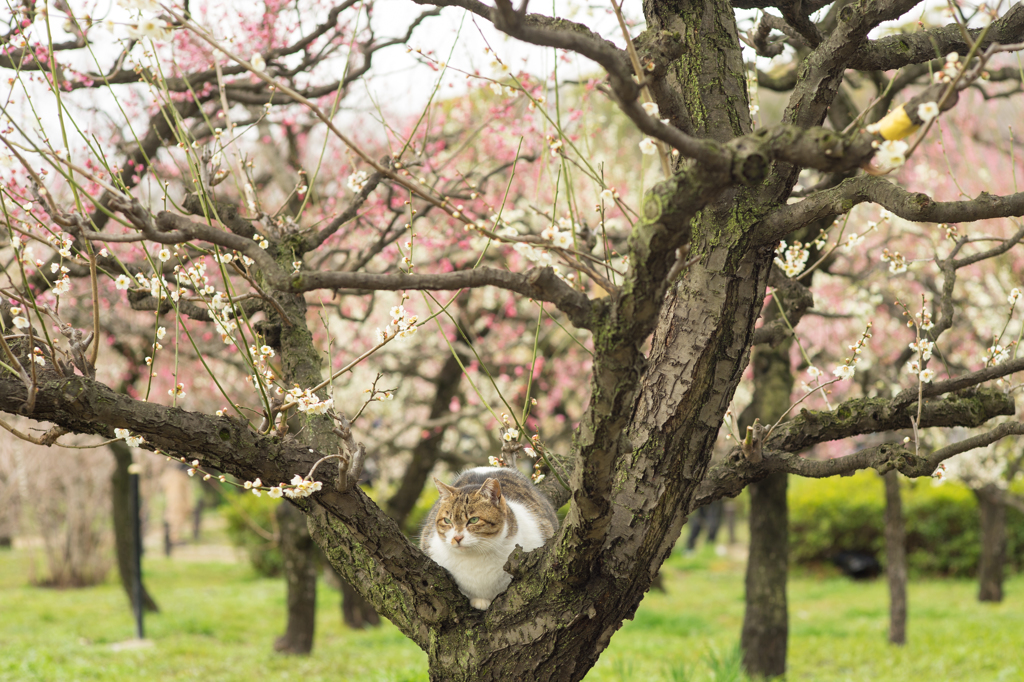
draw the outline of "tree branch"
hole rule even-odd
[[[861,70],[890,70],[913,64],[926,62],[954,51],[962,55],[967,54],[970,49],[959,26],[954,23],[946,26],[909,33],[888,36],[866,43],[859,48],[848,64],[849,68]],[[1004,15],[992,23],[980,47],[983,49],[994,43],[1008,44],[1020,42],[1024,36],[1024,5],[1015,2]],[[982,29],[971,29],[967,31],[975,41]]]
[[[834,188],[816,193],[798,203],[781,206],[768,215],[761,223],[756,244],[771,244],[797,229],[817,220],[829,220],[850,210],[854,205],[865,202],[877,203],[902,218],[919,222],[970,222],[984,219],[1024,215],[1024,192],[1003,196],[994,196],[984,192],[974,199],[968,201],[936,202],[924,193],[911,193],[883,178],[865,175],[846,180]]]
[[[286,289],[296,293],[321,289],[351,289],[368,291],[387,290],[453,290],[486,286],[494,286],[521,294],[537,300],[553,303],[568,316],[575,326],[588,329],[592,328],[595,303],[584,294],[574,289],[557,277],[551,267],[533,268],[523,274],[486,267],[476,269],[434,274],[386,274],[355,272],[335,272],[303,271],[289,275]]]
[[[887,443],[836,459],[816,460],[801,457],[799,453],[816,444],[866,434],[912,428],[911,419],[917,412],[917,402],[896,407],[886,399],[864,399],[847,400],[831,412],[812,412],[804,410],[795,418],[778,426],[763,445],[764,459],[758,463],[748,461],[737,446],[724,462],[712,468],[701,485],[692,505],[693,510],[723,496],[734,496],[747,486],[779,470],[810,477],[824,477],[852,473],[860,469],[871,467],[882,471],[894,468],[909,476],[931,475],[940,461],[966,450],[957,448],[963,443],[972,443],[967,449],[990,443],[1012,433],[1024,433],[1024,426],[1017,422],[1008,422],[980,436],[939,450],[929,456],[917,457],[901,443]],[[920,428],[954,426],[974,428],[997,416],[1011,416],[1016,412],[1013,398],[1000,391],[982,389],[970,396],[952,395],[938,401],[926,401],[922,407]]]

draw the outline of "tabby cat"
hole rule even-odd
[[[492,600],[506,589],[511,581],[511,575],[503,570],[504,563],[517,544],[526,552],[540,547],[553,536],[558,520],[552,505],[535,487],[528,477],[511,468],[479,467],[462,472],[449,486],[434,478],[441,497],[430,511],[421,534],[420,545],[423,551],[452,575],[461,592],[469,598],[472,607],[483,610],[488,608]]]

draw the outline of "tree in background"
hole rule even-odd
[[[957,115],[995,123],[1001,106],[975,97],[1013,94],[1020,75],[1000,61],[1024,38],[1024,7],[923,16],[914,2],[891,0],[814,4],[644,3],[644,31],[633,31],[618,10],[580,23],[472,0],[433,3],[395,38],[379,38],[373,4],[319,2],[184,6],[129,0],[107,18],[63,2],[46,8],[27,0],[10,16],[1,63],[16,89],[4,105],[2,207],[6,241],[0,410],[51,423],[50,442],[66,431],[114,438],[184,460],[198,477],[235,477],[256,494],[288,498],[307,515],[309,532],[344,579],[429,654],[431,679],[583,679],[624,619],[633,614],[693,509],[775,475],[830,476],[866,468],[929,477],[949,457],[1024,431],[1011,419],[944,447],[932,447],[931,429],[977,427],[1014,412],[1012,385],[990,385],[1024,368],[1012,345],[979,345],[958,326],[980,302],[964,296],[964,275],[1016,251],[1024,231],[1002,218],[1024,214],[1024,194],[997,188],[1020,164],[1006,152],[1010,174],[979,179],[993,191],[973,198],[940,186],[917,192],[904,167]],[[462,415],[443,450],[481,463],[521,452],[534,457],[534,480],[569,513],[549,548],[509,557],[512,586],[484,613],[471,609],[448,575],[411,544],[398,524],[357,486],[364,463],[391,444],[406,450],[431,427],[429,386],[449,357],[459,357],[469,390],[448,411]],[[443,7],[555,55],[551,72],[532,76],[490,45],[485,68],[412,48],[421,72],[436,85],[415,116],[394,114],[383,99],[361,114],[342,110],[359,79],[371,77],[377,52],[401,44]],[[710,467],[712,449],[756,345],[783,346],[796,333],[801,382],[780,418],[767,406],[723,463]],[[913,245],[941,242],[936,290],[908,278],[895,300],[871,289],[864,271],[903,274],[914,257],[869,247],[883,229]],[[120,371],[106,347],[135,334],[150,374],[136,392],[114,390]],[[874,348],[882,331],[916,360],[889,383],[857,385],[858,369],[892,360]],[[812,249],[790,235],[823,224],[814,249],[823,256],[849,257],[847,274],[804,282]],[[754,117],[753,84],[788,94],[778,118]],[[908,435],[850,453],[855,436],[901,430]],[[593,77],[563,74],[575,54],[601,66]],[[441,87],[469,77],[470,94],[446,101]],[[874,219],[854,208],[871,202],[889,212]],[[747,68],[744,44],[761,57]],[[801,323],[813,309],[822,324]],[[608,116],[605,97],[622,113]]]

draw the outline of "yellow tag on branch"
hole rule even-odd
[[[882,119],[878,122],[879,132],[886,140],[899,140],[908,136],[915,132],[920,127],[913,123],[904,109],[902,104],[899,107],[890,112]]]

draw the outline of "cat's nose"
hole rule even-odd
[[[452,537],[452,544],[457,546],[460,545],[465,535],[459,534]]]

